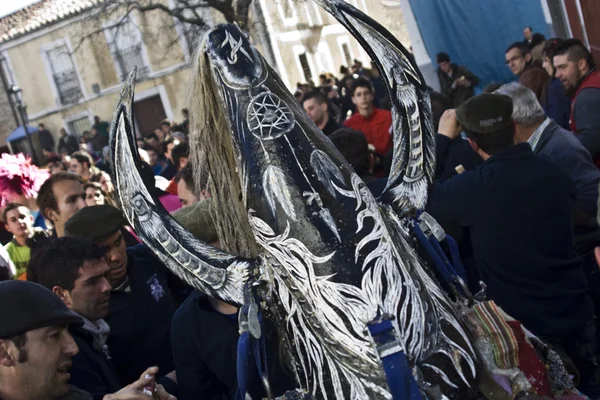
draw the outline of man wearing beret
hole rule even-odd
[[[472,148],[485,160],[484,164],[475,170],[466,172],[433,186],[427,210],[435,217],[456,222],[470,229],[474,257],[479,275],[487,286],[487,295],[510,315],[522,322],[525,327],[565,350],[579,368],[581,375],[581,390],[590,395],[596,394],[595,377],[597,368],[591,348],[595,333],[593,318],[593,305],[587,293],[586,281],[581,261],[573,253],[573,215],[575,207],[575,187],[570,177],[551,161],[535,156],[529,143],[514,144],[513,104],[511,98],[505,95],[484,93],[469,100],[456,110],[455,134],[458,135],[462,127]],[[444,118],[452,118],[452,111],[447,112]]]
[[[93,400],[90,394],[69,385],[71,360],[80,350],[69,332],[69,327],[81,327],[84,321],[77,315],[71,312],[60,299],[49,290],[36,283],[23,281],[0,282],[0,357],[0,400]],[[132,384],[115,393],[106,395],[103,400],[151,400],[153,397],[143,393],[142,389],[154,380],[155,368],[150,368]],[[173,398],[160,387],[154,399],[167,400]]]
[[[171,297],[167,281],[169,272],[143,245],[126,248],[122,232],[124,220],[121,211],[109,205],[89,206],[80,210],[65,223],[65,235],[87,239],[104,248],[109,269],[105,276],[112,287],[108,308],[108,313],[105,319],[111,329],[106,343],[110,349],[112,361],[121,382],[129,382],[135,379],[150,365],[156,365],[164,376],[157,381],[164,385],[169,393],[176,393],[176,381],[170,341],[170,324],[176,308]]]

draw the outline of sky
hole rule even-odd
[[[0,17],[7,15],[11,13],[27,6],[40,0],[0,0]]]

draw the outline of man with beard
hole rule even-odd
[[[328,136],[341,127],[329,113],[329,103],[326,95],[319,91],[316,90],[305,94],[302,100],[302,105],[304,109],[313,122],[319,127],[324,134]]]
[[[89,393],[69,385],[73,366],[80,351],[69,330],[79,329],[84,323],[81,317],[70,311],[61,300],[48,289],[36,283],[23,281],[0,282],[0,347],[0,399],[8,400],[93,400]],[[133,383],[115,393],[105,395],[102,400],[170,400],[174,399],[161,387],[157,387],[157,393],[153,397],[142,392],[143,388],[152,382],[158,369],[150,368]]]
[[[555,48],[553,62],[556,72],[556,77],[562,82],[566,94],[573,97],[570,119],[570,130],[577,134],[584,147],[588,150],[594,159],[596,165],[600,167],[600,111],[600,74],[596,69],[591,53],[578,39],[569,39],[561,43]]]
[[[142,245],[127,248],[122,233],[124,221],[121,211],[109,205],[99,205],[84,208],[71,217],[65,225],[65,236],[87,239],[103,248],[108,266],[105,272],[106,279],[112,288],[108,305],[108,313],[104,319],[110,327],[110,334],[106,342],[111,350],[111,358],[120,382],[132,382],[150,365],[158,366],[162,374],[168,374],[159,378],[158,382],[164,385],[169,393],[175,393],[176,383],[170,340],[170,324],[176,308],[167,282],[169,275],[168,270]]]

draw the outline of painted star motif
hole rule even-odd
[[[268,140],[277,138],[292,130],[295,123],[295,118],[285,103],[279,97],[272,93],[268,92],[260,94],[253,99],[248,107],[247,122],[254,135],[263,140]]]

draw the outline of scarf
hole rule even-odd
[[[109,325],[102,319],[97,320],[93,322],[83,317],[84,323],[82,329],[88,332],[92,335],[93,341],[93,347],[95,350],[103,352],[108,359],[110,359],[109,351],[106,342],[110,329]]]

